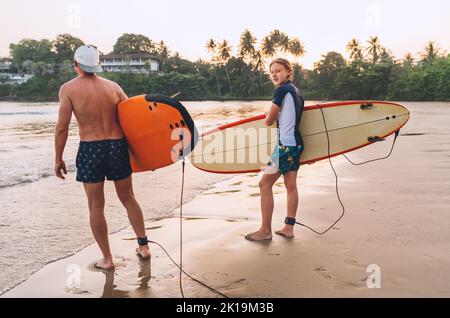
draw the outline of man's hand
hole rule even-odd
[[[65,162],[61,160],[62,161],[57,161],[55,164],[55,173],[57,177],[62,179],[65,180],[65,178],[62,174],[61,169],[67,176],[67,172]]]

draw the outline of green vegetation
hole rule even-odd
[[[100,75],[115,81],[121,85],[129,96],[147,93],[159,93],[169,95],[182,91],[181,100],[269,99],[274,88],[265,70],[271,59],[277,56],[285,56],[294,63],[295,84],[300,88],[307,99],[331,100],[366,99],[425,101],[450,100],[450,55],[445,56],[434,42],[429,42],[417,60],[409,53],[402,60],[396,59],[388,49],[382,46],[378,37],[371,37],[364,45],[356,39],[352,39],[346,46],[350,57],[347,61],[341,53],[329,52],[315,63],[313,70],[304,69],[299,62],[306,52],[304,44],[297,38],[293,38],[282,32],[275,30],[261,40],[257,46],[258,41],[248,29],[241,34],[236,56],[233,53],[232,48],[227,40],[217,41],[213,39],[207,41],[205,48],[212,55],[209,61],[200,60],[193,62],[182,58],[179,53],[172,54],[163,41],[156,43],[144,35],[134,34],[123,34],[114,45],[114,53],[147,53],[160,57],[162,74],[104,73]],[[82,40],[67,34],[61,34],[54,41],[26,39],[10,46],[14,72],[34,74],[32,79],[21,85],[6,85],[0,77],[0,99],[43,101],[56,100],[59,88],[62,84],[75,76],[71,63],[75,49],[83,44]]]

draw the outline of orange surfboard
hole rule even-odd
[[[192,119],[185,107],[178,101],[172,98],[161,95],[150,94],[133,97],[123,102],[118,105],[118,117],[121,126],[129,145],[130,161],[133,172],[152,171],[173,164],[190,153],[197,143],[198,139],[198,134],[196,128]]]

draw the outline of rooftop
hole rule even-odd
[[[129,58],[136,59],[151,59],[160,60],[160,58],[156,56],[146,53],[136,53],[124,54],[111,53],[104,55],[100,55],[100,59],[117,59],[124,58],[131,59]]]

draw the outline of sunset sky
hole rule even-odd
[[[298,38],[304,43],[307,52],[300,62],[310,69],[323,53],[336,51],[346,54],[345,49],[346,43],[354,37],[364,42],[371,36],[376,35],[380,37],[382,45],[390,48],[396,57],[402,57],[408,52],[418,55],[428,41],[432,40],[437,42],[442,50],[450,52],[450,1],[442,0],[427,0],[364,1],[358,0],[327,1],[323,0],[309,1],[288,0],[280,1],[254,0],[229,0],[225,1],[197,0],[186,1],[178,0],[150,1],[136,0],[120,1],[116,0],[102,1],[73,0],[68,1],[41,0],[37,1],[14,0],[1,2],[2,17],[0,23],[0,56],[7,56],[9,52],[9,44],[19,42],[22,38],[53,39],[60,33],[68,33],[81,38],[84,42],[95,44],[105,53],[111,51],[116,40],[122,33],[141,33],[156,41],[164,40],[172,52],[178,51],[185,58],[195,60],[199,58],[208,59],[209,55],[205,48],[205,44],[210,37],[217,40],[228,39],[235,50],[238,44],[240,34],[247,28],[260,40],[272,30],[278,29]]]

